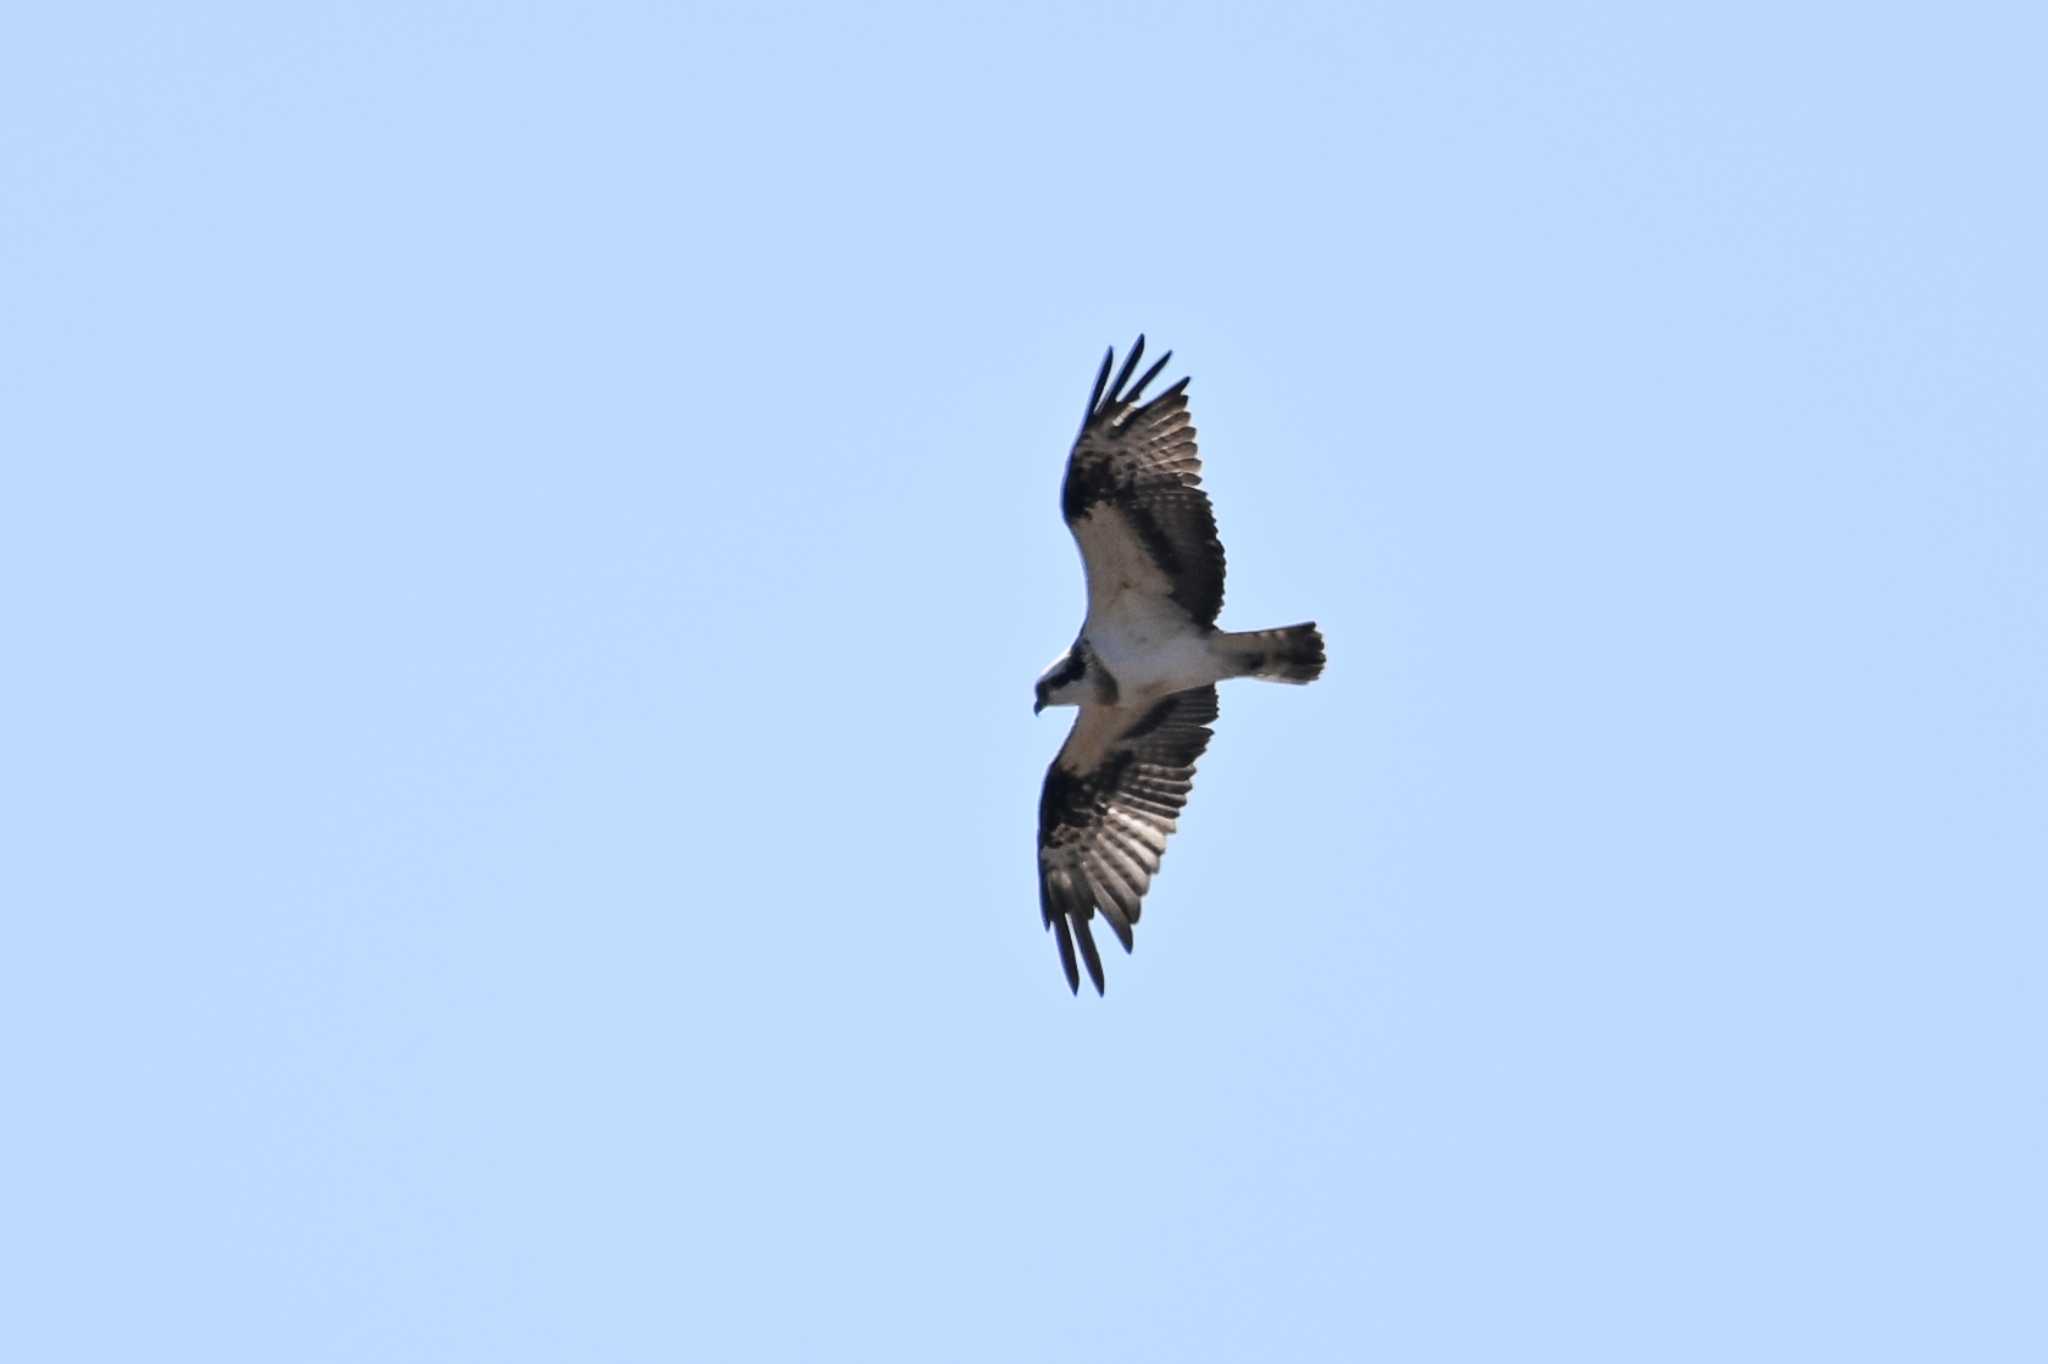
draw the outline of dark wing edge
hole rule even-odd
[[[1096,378],[1083,423],[1083,434],[1115,419],[1124,408],[1138,402],[1144,390],[1172,358],[1172,351],[1164,353],[1126,393],[1125,386],[1144,352],[1145,337],[1139,334],[1113,384],[1108,381],[1114,362],[1114,347],[1108,349]],[[1183,379],[1154,403],[1185,389],[1188,381]]]
[[[1211,504],[1201,484],[1201,463],[1186,394],[1189,381],[1185,376],[1152,400],[1139,405],[1144,391],[1172,357],[1168,351],[1131,384],[1130,379],[1144,353],[1144,337],[1140,334],[1112,381],[1114,350],[1107,352],[1097,375],[1080,434],[1071,452],[1062,488],[1062,513],[1071,528],[1097,504],[1107,503],[1121,513],[1152,558],[1175,585],[1171,596],[1198,625],[1213,626],[1223,602],[1226,563]]]
[[[1133,949],[1133,926],[1192,786],[1195,763],[1206,749],[1219,708],[1214,685],[1173,694],[1149,708],[1111,742],[1093,770],[1077,771],[1063,766],[1065,747],[1048,769],[1041,799],[1039,830],[1039,873],[1042,918],[1055,939],[1070,990],[1078,994],[1082,964],[1098,994],[1104,993],[1104,973],[1090,925],[1098,909],[1127,953]]]

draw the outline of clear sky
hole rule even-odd
[[[0,23],[0,781],[1,1357],[19,1361],[1334,1360],[2048,1359],[2048,431],[2047,24],[2028,6],[1338,5],[15,5]],[[1081,572],[1056,507],[1061,465],[1103,348],[1144,331],[1191,387],[1231,571],[1225,625],[1322,622],[1330,670],[1309,690],[1231,683],[1187,814],[1106,1000],[1070,998],[1038,916],[1032,851],[1039,782],[1070,713],[1031,716],[1031,682],[1079,624]]]

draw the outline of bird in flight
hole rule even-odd
[[[1224,592],[1225,557],[1201,471],[1184,378],[1146,402],[1142,393],[1171,357],[1170,351],[1130,383],[1145,348],[1140,335],[1112,381],[1113,348],[1103,360],[1062,484],[1062,514],[1080,549],[1087,585],[1087,612],[1075,642],[1038,677],[1034,714],[1048,706],[1077,705],[1077,720],[1046,774],[1040,805],[1038,851],[1041,908],[1071,990],[1078,994],[1080,964],[1100,995],[1105,977],[1090,925],[1098,909],[1127,953],[1143,900],[1191,788],[1195,763],[1210,741],[1219,681],[1242,676],[1304,685],[1322,674],[1325,645],[1315,623],[1236,633],[1215,627]]]

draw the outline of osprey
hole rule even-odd
[[[1145,348],[1141,335],[1111,382],[1114,348],[1104,358],[1065,473],[1061,508],[1084,561],[1088,609],[1077,639],[1037,680],[1035,714],[1049,705],[1078,705],[1080,715],[1046,774],[1040,805],[1038,852],[1041,909],[1072,991],[1079,992],[1076,946],[1099,995],[1104,989],[1103,969],[1090,926],[1098,909],[1127,953],[1144,897],[1191,788],[1195,762],[1206,748],[1217,713],[1216,682],[1243,676],[1305,685],[1319,677],[1325,664],[1324,642],[1314,622],[1253,632],[1224,632],[1214,626],[1224,594],[1225,556],[1205,490],[1183,379],[1141,406],[1143,392],[1172,356],[1169,351],[1126,388]]]

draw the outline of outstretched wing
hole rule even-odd
[[[1218,710],[1214,685],[1176,693],[1146,708],[1085,706],[1045,778],[1039,821],[1039,862],[1042,912],[1047,927],[1054,931],[1069,987],[1078,993],[1077,946],[1098,994],[1104,989],[1103,970],[1089,924],[1098,908],[1128,953],[1143,899],[1191,788],[1195,763],[1207,746]]]
[[[1150,402],[1139,404],[1144,389],[1172,357],[1170,351],[1125,389],[1145,349],[1140,335],[1112,383],[1113,349],[1104,357],[1080,434],[1070,455],[1062,492],[1062,513],[1079,546],[1088,580],[1090,620],[1103,621],[1121,612],[1149,614],[1169,603],[1199,626],[1213,626],[1224,598],[1225,560],[1210,502],[1201,485],[1196,433],[1189,416],[1185,377]]]

